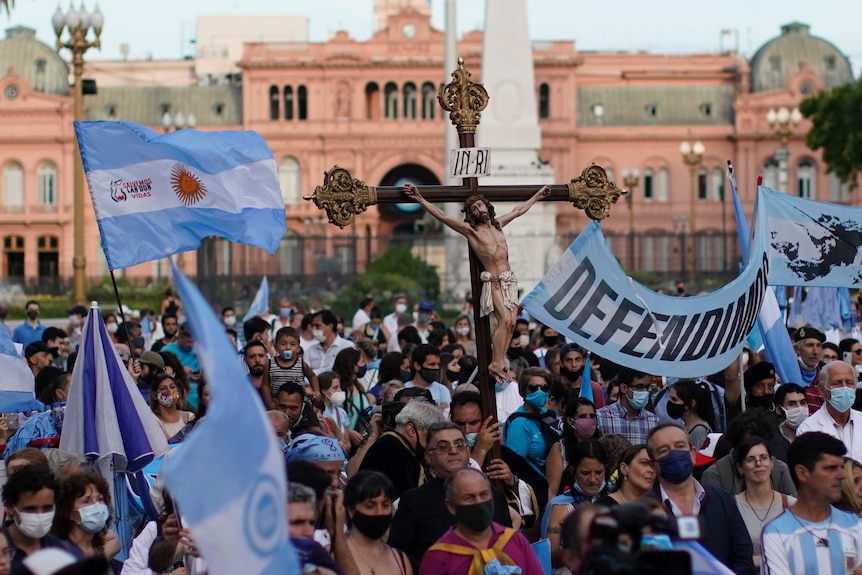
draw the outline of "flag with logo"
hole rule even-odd
[[[174,279],[194,336],[202,370],[209,383],[211,398],[206,417],[197,425],[180,448],[163,465],[161,472],[168,491],[172,494],[184,524],[191,532],[211,575],[277,575],[300,572],[296,553],[288,538],[286,511],[286,479],[283,454],[253,386],[237,384],[247,380],[221,322],[192,282],[174,267]]]
[[[273,255],[286,231],[285,214],[274,158],[265,141],[256,133],[248,131],[205,132],[186,130],[161,135],[144,126],[128,122],[101,121],[97,122],[75,122],[75,130],[108,265],[111,270],[128,267],[197,248],[207,236],[221,236],[231,241],[259,247]]]

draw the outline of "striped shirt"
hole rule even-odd
[[[839,575],[852,574],[862,561],[862,525],[858,516],[832,508],[830,517],[824,521],[816,523],[799,518],[787,510],[766,526],[761,536],[762,570],[763,575]]]
[[[614,434],[621,434],[633,444],[645,443],[650,430],[659,424],[658,417],[646,409],[642,409],[636,412],[634,418],[629,418],[627,411],[621,400],[597,410],[597,425],[603,435]]]
[[[296,383],[302,386],[306,386],[303,370],[303,361],[300,356],[290,368],[281,367],[274,358],[269,358],[269,376],[271,391],[273,397],[277,396],[278,390],[283,384],[290,382]]]

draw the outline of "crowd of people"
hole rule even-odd
[[[470,299],[450,327],[440,321],[432,301],[411,302],[399,294],[384,312],[371,297],[360,301],[349,330],[330,309],[311,311],[285,298],[275,315],[254,317],[238,325],[235,309],[225,308],[220,314],[248,377],[262,403],[283,450],[288,480],[288,527],[306,573],[376,575],[511,573],[514,565],[525,575],[580,573],[598,541],[592,518],[637,500],[673,525],[696,525],[670,535],[698,540],[710,554],[736,574],[862,573],[862,396],[859,392],[862,342],[847,339],[834,346],[820,330],[807,326],[791,332],[803,381],[781,381],[761,350],[745,350],[743,360],[707,377],[669,379],[610,362],[568,341],[552,328],[519,316],[506,355],[514,379],[480,391]],[[27,573],[27,559],[43,549],[58,548],[78,559],[99,560],[99,574],[206,573],[206,567],[163,486],[157,481],[151,492],[158,517],[140,527],[126,563],[111,562],[120,545],[112,530],[111,495],[103,478],[64,455],[27,448],[6,455],[7,481],[1,493],[7,519],[0,534],[0,573]],[[104,316],[110,335],[170,444],[182,442],[207,415],[209,375],[202,371],[180,299],[168,292],[161,310]],[[40,325],[38,302],[27,303],[27,319],[14,333],[34,374],[37,395],[47,404],[62,404],[67,396],[87,309],[72,308],[67,330]],[[497,412],[489,414],[482,393],[493,393]],[[0,434],[13,434],[0,417]]]

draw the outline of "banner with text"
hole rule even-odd
[[[764,234],[755,232],[750,261],[740,276],[719,290],[703,296],[683,298],[659,294],[629,278],[619,264],[608,246],[597,222],[592,222],[578,237],[523,302],[523,307],[538,321],[553,328],[585,348],[616,363],[655,375],[682,377],[704,376],[721,371],[737,359],[748,336],[754,326],[764,295],[769,271]]]

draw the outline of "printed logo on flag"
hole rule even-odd
[[[178,162],[173,165],[171,172],[171,186],[179,199],[184,205],[189,206],[196,204],[206,196],[207,189],[200,178],[181,162]]]
[[[283,523],[279,522],[279,515],[285,512],[276,504],[278,497],[278,486],[275,480],[271,477],[264,475],[259,478],[257,484],[246,502],[245,521],[245,534],[251,548],[262,558],[272,554],[279,549],[286,534],[281,527]]]
[[[127,199],[142,199],[152,197],[152,178],[130,181],[126,181],[119,179],[110,181],[110,191],[112,200],[118,203],[127,201]]]

